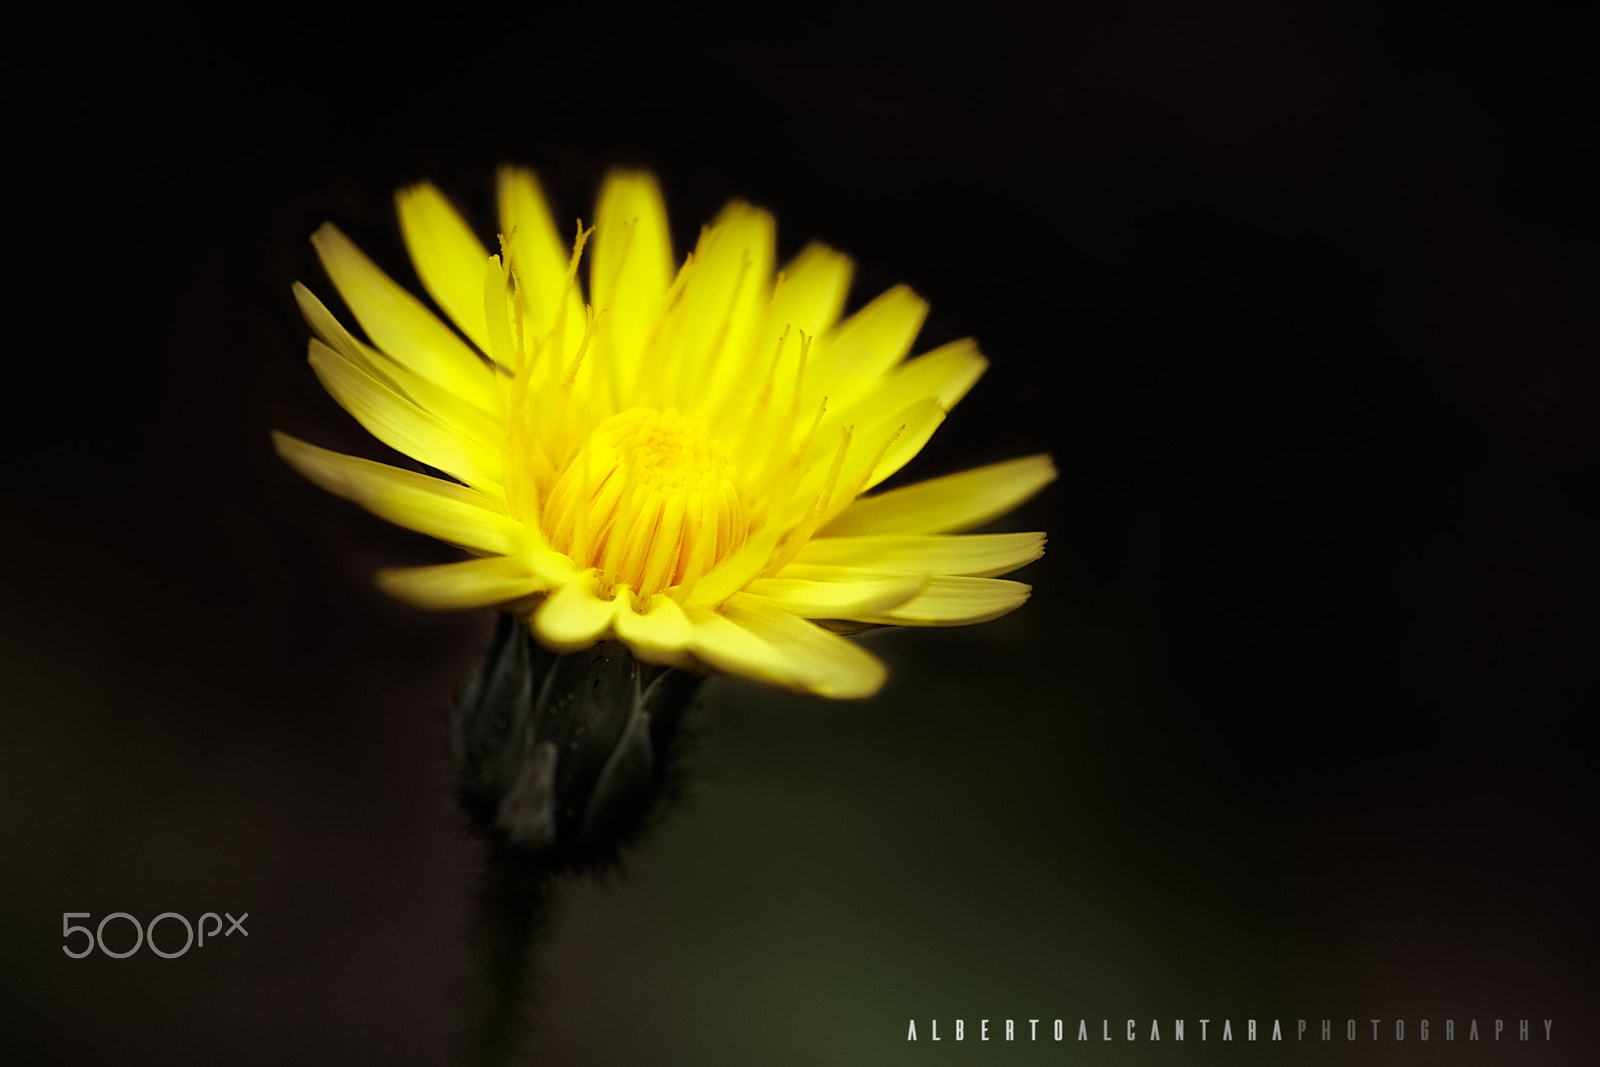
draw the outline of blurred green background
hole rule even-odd
[[[585,215],[608,165],[646,165],[662,177],[679,249],[734,195],[773,209],[785,257],[816,236],[857,258],[856,304],[902,280],[933,302],[919,350],[972,333],[992,368],[903,477],[909,480],[1048,449],[1063,477],[999,528],[1049,531],[1025,609],[977,629],[868,634],[893,676],[874,701],[834,705],[719,678],[707,687],[693,791],[616,880],[573,887],[545,963],[536,1050],[552,1064],[1312,1063],[1590,1063],[1599,1049],[1594,816],[1597,420],[1595,142],[1587,92],[1594,13],[1498,17],[1464,8],[1154,3],[1040,12],[1017,3],[881,24],[855,8],[716,15],[368,6],[252,8],[185,24],[143,14],[28,41],[7,73],[13,130],[11,248],[26,287],[13,302],[0,722],[0,1057],[15,1063],[448,1063],[478,854],[454,813],[444,716],[489,639],[488,615],[431,616],[390,604],[369,585],[373,568],[452,557],[307,485],[271,455],[269,428],[382,458],[310,375],[290,281],[331,294],[305,238],[327,218],[408,283],[391,192],[430,177],[491,235],[493,167],[508,160],[538,169],[561,219]],[[175,960],[63,956],[61,913],[249,912],[248,930]],[[1249,1020],[1384,1023],[1383,1041],[1221,1044],[1215,1029]],[[1479,1020],[1555,1019],[1554,1042],[1444,1045],[1441,1022]],[[988,1020],[1065,1020],[1068,1042],[977,1042]],[[1076,1043],[1078,1021],[1119,1034],[1136,1019],[1141,1040]]]

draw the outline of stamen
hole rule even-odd
[[[672,586],[693,582],[737,549],[747,537],[749,525],[736,471],[702,424],[671,409],[633,408],[605,420],[594,430],[558,478],[547,502],[545,531],[556,550],[566,552],[581,567],[594,568],[604,580],[628,588],[645,598]]]
[[[568,302],[565,295],[577,288],[576,276],[579,263],[588,238],[594,231],[594,227],[584,228],[581,218],[576,221],[576,234],[561,288],[561,296],[557,301],[557,307],[547,339],[559,339],[562,333]]]
[[[585,331],[577,352],[564,377],[562,383],[563,388],[570,393],[574,386],[578,372],[596,330],[598,315],[592,306],[586,306],[586,320]]]
[[[843,427],[841,439],[824,482],[808,507],[803,519],[787,536],[762,573],[769,576],[777,573],[792,560],[820,526],[828,513],[854,432],[854,425]]]
[[[521,367],[526,360],[523,317],[524,309],[521,294],[520,278],[512,259],[511,252],[517,228],[513,226],[510,234],[499,234],[505,290],[510,300],[514,327],[513,334],[514,370]]]

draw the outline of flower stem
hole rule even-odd
[[[451,724],[451,748],[460,776],[461,801],[470,824],[485,840],[485,864],[475,931],[474,964],[465,1035],[472,1067],[501,1067],[519,1062],[538,968],[538,952],[551,933],[561,878],[602,874],[618,867],[624,846],[637,846],[663,800],[678,791],[684,733],[681,723],[704,679],[696,673],[638,662],[620,643],[602,642],[582,651],[559,655],[538,645],[523,620],[503,613],[483,667],[462,695]]]
[[[538,971],[537,952],[552,931],[559,871],[548,862],[521,849],[491,841],[479,897],[474,938],[474,970],[467,1008],[468,1063],[474,1067],[504,1067],[526,1061],[521,1060]]]

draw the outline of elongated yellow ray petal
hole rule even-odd
[[[874,422],[856,428],[851,450],[839,474],[838,483],[840,490],[827,504],[818,526],[823,528],[854,501],[858,493],[879,483],[893,474],[918,453],[945,418],[944,410],[935,399],[929,396],[898,412],[874,413]],[[821,465],[817,462],[802,483],[802,492],[808,493],[824,477]],[[807,531],[809,538],[815,531]]]
[[[333,225],[325,223],[311,239],[327,274],[375,346],[419,374],[487,410],[494,410],[499,402],[493,369],[422,304],[383,272]]]
[[[872,696],[882,685],[887,673],[881,662],[858,646],[792,614],[769,607],[754,598],[736,594],[717,612],[694,608],[687,613],[696,630],[690,651],[711,666],[778,685],[842,699]]]
[[[814,538],[799,551],[792,566],[840,566],[865,568],[882,573],[959,575],[989,577],[1007,573],[1039,558],[1044,552],[1045,534],[1026,532],[964,535],[867,535]],[[788,576],[788,567],[778,577]]]
[[[338,356],[353,365],[356,370],[376,378],[402,398],[439,419],[476,447],[499,451],[504,435],[503,423],[500,415],[487,412],[435,383],[422,377],[344,333],[326,345]]]
[[[433,410],[424,409],[397,392],[391,384],[340,356],[315,338],[310,343],[309,361],[326,390],[375,437],[401,452],[479,488],[501,492],[501,454],[492,443],[463,434],[461,426],[450,423]]]
[[[619,602],[622,598],[602,598],[599,594],[598,584],[592,575],[585,575],[563,586],[545,600],[535,612],[533,622],[537,635],[546,646],[562,652],[575,651],[590,646],[609,630],[619,608],[627,609]]]
[[[484,352],[489,352],[489,337],[485,319],[482,288],[485,262],[489,254],[456,210],[430,182],[399,190],[396,197],[403,238],[423,286],[461,331]]]
[[[547,588],[518,558],[504,556],[495,556],[452,563],[420,567],[384,569],[377,573],[378,586],[389,594],[418,607],[437,610],[451,610],[492,606],[512,602]]]
[[[1030,585],[1003,579],[941,576],[930,579],[922,592],[908,602],[888,611],[855,616],[856,621],[906,626],[943,626],[972,624],[997,618],[1021,606],[1030,596]]]
[[[821,536],[868,534],[953,532],[977,526],[1023,503],[1056,477],[1055,467],[1048,454],[1025,457],[938,478],[856,500],[821,531]]]
[[[525,529],[505,512],[503,501],[488,493],[376,462],[323,449],[277,431],[272,435],[279,455],[310,480],[326,490],[353,501],[385,519],[436,538],[487,554],[507,554],[517,551],[525,536]]]
[[[693,637],[693,629],[679,604],[664,594],[656,593],[642,607],[618,608],[615,615],[614,626],[617,637],[648,659],[657,662],[680,662],[680,654],[689,646]]]
[[[683,600],[685,606],[711,607],[720,603],[754,578],[769,564],[782,532],[781,526],[770,524],[751,534],[743,545],[709,572],[695,584]]]
[[[615,172],[607,178],[598,203],[591,275],[591,298],[601,317],[596,333],[598,352],[616,361],[619,380],[632,383],[661,312],[673,273],[669,230],[659,189],[652,176],[638,172]]]
[[[923,577],[890,576],[856,580],[820,581],[784,577],[753,580],[740,595],[755,597],[768,606],[807,619],[849,619],[890,610],[909,601],[920,592],[924,584]]]
[[[771,350],[757,351],[755,344],[771,290],[776,224],[769,213],[738,202],[729,205],[703,235],[696,250],[693,283],[685,292],[685,321],[671,362],[661,372],[674,377],[679,405],[697,411],[716,410],[727,393],[741,386],[748,388],[753,376],[765,370]]]
[[[853,271],[852,260],[824,245],[812,243],[782,270],[782,278],[776,285],[772,298],[766,327],[760,341],[761,348],[775,343],[785,330],[817,338],[836,324],[847,297]]]
[[[318,339],[349,360],[375,373],[386,373],[391,369],[399,369],[401,365],[354,337],[307,287],[298,281],[293,283],[292,289],[297,305]]]
[[[879,382],[880,378],[907,355],[927,313],[928,304],[903,284],[888,290],[821,338],[815,347],[817,361],[815,377],[807,377],[812,396],[828,396],[832,407],[847,410]]]
[[[293,287],[294,296],[303,314],[319,340],[357,366],[391,383],[398,392],[449,421],[459,424],[482,439],[496,438],[501,435],[499,405],[492,411],[482,408],[444,387],[417,374],[413,369],[355,338],[310,290],[296,281]]]
[[[559,361],[574,355],[583,335],[586,322],[579,283],[568,275],[572,236],[570,230],[565,236],[554,223],[536,176],[525,168],[501,167],[498,176],[498,201],[502,232],[511,248],[511,262],[529,318],[525,325],[525,343],[531,350],[553,332],[551,357]]]
[[[894,407],[908,404],[925,397],[933,397],[947,412],[959,402],[987,369],[988,362],[979,351],[975,341],[968,338],[952,342],[911,359],[894,368],[876,390],[869,394],[858,406],[879,405]]]
[[[870,489],[894,474],[919,453],[945,418],[945,410],[936,399],[930,397],[914,403],[890,421],[898,424],[890,437],[886,448],[878,457],[856,490]]]

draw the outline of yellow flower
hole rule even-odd
[[[970,339],[906,359],[927,307],[908,287],[895,287],[840,323],[852,269],[849,258],[815,243],[774,276],[775,222],[768,213],[741,202],[728,205],[675,273],[662,195],[648,174],[614,173],[603,186],[594,227],[563,243],[532,172],[507,167],[499,173],[500,251],[492,256],[433,185],[409,187],[396,196],[403,235],[421,282],[464,340],[327,223],[311,238],[323,265],[371,344],[356,339],[304,285],[294,293],[313,331],[309,362],[330,394],[374,436],[450,480],[324,450],[276,433],[278,453],[313,482],[399,524],[463,547],[477,559],[379,572],[380,586],[406,602],[437,609],[497,606],[517,612],[546,647],[567,652],[613,637],[646,661],[727,672],[833,697],[864,697],[882,686],[883,664],[837,632],[877,625],[955,625],[990,620],[1022,604],[1030,587],[997,577],[1041,556],[1043,533],[955,535],[1013,508],[1055,477],[1049,457],[1041,454],[862,497],[914,456],[987,365]],[[576,276],[584,248],[592,246],[587,307]]]

